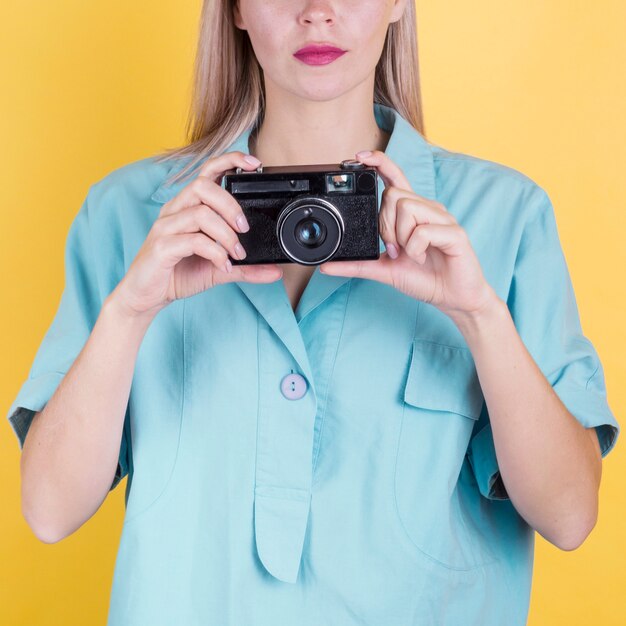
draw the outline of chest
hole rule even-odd
[[[292,308],[295,312],[301,297],[307,286],[311,277],[315,270],[315,266],[303,266],[296,264],[282,264],[283,276],[282,280]]]
[[[414,339],[422,334],[448,343],[456,341],[444,318],[386,285],[371,281],[348,281],[329,294],[321,290],[331,277],[312,276],[298,323],[290,313],[281,286],[261,285],[247,292],[251,302],[230,283],[171,305],[156,317],[140,348],[130,397],[131,435],[134,468],[125,524],[157,522],[166,511],[176,511],[180,523],[222,524],[241,519],[246,531],[210,529],[202,536],[237,537],[237,545],[250,543],[239,538],[253,527],[256,552],[267,570],[281,580],[295,581],[309,521],[310,503],[314,503],[312,528],[321,533],[315,544],[334,542],[329,552],[334,555],[355,538],[352,530],[365,520],[377,538],[404,531],[397,514],[396,492],[405,522],[411,520],[411,533],[440,560],[456,566],[462,548],[450,541],[435,545],[441,525],[434,521],[451,519],[449,491],[458,478],[477,413],[473,403],[465,400],[468,385],[478,403],[477,383],[466,351]],[[304,393],[288,394],[282,384],[289,374],[305,379]],[[390,547],[404,564],[407,543],[395,543]],[[450,530],[451,536],[463,538],[463,521]],[[337,510],[344,521],[345,536],[336,529]],[[190,526],[183,536],[195,536]],[[329,560],[327,578],[334,571]]]

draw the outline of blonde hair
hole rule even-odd
[[[187,139],[186,145],[165,150],[155,156],[156,163],[181,158],[190,158],[189,162],[170,179],[169,185],[192,176],[195,166],[212,154],[221,154],[242,132],[251,127],[253,132],[259,128],[264,117],[265,95],[262,69],[257,61],[247,31],[235,27],[233,12],[235,0],[204,0],[200,19],[198,44],[194,67],[192,94],[185,132]],[[414,0],[408,0],[403,16],[389,25],[382,53],[375,71],[374,102],[392,107],[424,136],[418,56],[416,15]]]

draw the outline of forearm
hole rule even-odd
[[[453,317],[472,353],[489,414],[498,464],[503,482],[510,498],[520,515],[545,538],[563,549],[573,549],[581,543],[594,526],[597,517],[598,495],[601,473],[599,446],[595,433],[582,426],[563,404],[521,340],[506,304],[493,293],[492,305],[478,315]]]
[[[47,542],[56,541],[72,533],[94,514],[109,492],[117,466],[124,421],[138,349],[150,323],[150,318],[132,317],[124,312],[111,294],[104,304],[88,340],[42,412],[34,417],[24,443],[21,459],[21,492],[23,514],[37,535]]]

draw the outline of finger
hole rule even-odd
[[[369,156],[359,156],[359,152],[355,155],[359,161],[367,165],[376,167],[377,172],[383,180],[385,187],[392,186],[407,190],[411,190],[411,186],[405,175],[399,166],[392,161],[384,152],[377,150],[373,150]]]
[[[375,260],[337,261],[323,263],[319,267],[321,273],[331,275],[335,275],[375,280],[384,283],[391,284],[391,267],[392,259],[386,254],[382,254],[379,259]]]
[[[200,204],[204,205],[221,216],[235,232],[247,232],[249,227],[241,206],[230,193],[204,176],[200,176],[178,194],[171,204],[163,209],[159,218],[164,218]],[[241,216],[247,227],[242,229]]]
[[[282,277],[282,269],[275,264],[259,264],[255,266],[235,266],[227,267],[228,257],[224,248],[218,243],[210,239],[202,233],[184,233],[170,235],[161,238],[155,242],[154,249],[160,260],[165,262],[164,266],[169,269],[175,266],[182,258],[196,255],[211,262],[215,268],[230,276],[229,281],[242,280],[254,282],[271,282]]]
[[[396,201],[396,213],[395,230],[390,236],[395,238],[395,241],[403,248],[405,248],[410,237],[417,226],[424,224],[430,224],[453,225],[457,224],[456,219],[450,213],[435,206],[427,199],[403,196]]]
[[[187,206],[197,203],[198,197],[197,193],[203,189],[207,189],[207,182],[218,188],[230,197],[238,205],[227,191],[221,188],[221,180],[226,171],[238,167],[247,170],[253,170],[258,166],[245,160],[245,156],[252,157],[240,151],[226,153],[217,157],[210,159],[201,167],[197,177],[172,199],[165,203],[161,210],[160,215],[169,214]]]
[[[466,252],[469,241],[466,233],[464,229],[458,225],[431,224],[433,223],[416,226],[405,247],[405,251],[413,260],[418,261],[426,251],[429,246],[435,247],[444,253],[449,256],[460,256]]]
[[[244,248],[237,234],[222,216],[203,203],[184,209],[176,213],[162,217],[153,226],[154,236],[160,237],[175,234],[202,232],[223,246],[234,259],[242,259],[246,256]]]
[[[456,223],[456,219],[449,213],[441,203],[435,202],[409,191],[395,187],[388,187],[383,191],[379,218],[379,234],[388,248],[390,243],[395,246],[397,251],[398,245],[404,247],[413,229],[420,223]]]
[[[219,184],[225,172],[230,169],[241,167],[246,170],[255,169],[262,163],[252,155],[249,155],[241,151],[233,151],[224,153],[216,157],[208,159],[200,168],[199,175],[204,176]],[[247,156],[251,161],[246,160]]]
[[[283,272],[278,264],[255,264],[253,265],[233,265],[229,273],[225,267],[220,267],[220,272],[216,277],[216,282],[224,283],[229,282],[239,282],[237,281],[261,283],[273,282],[283,277]]]
[[[153,251],[158,257],[163,267],[167,269],[171,269],[183,258],[191,256],[194,254],[210,261],[218,268],[225,267],[226,262],[229,260],[225,249],[214,241],[202,233],[184,233],[168,235],[155,240],[153,247]]]

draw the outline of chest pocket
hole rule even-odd
[[[418,552],[444,568],[465,571],[475,569],[496,560],[483,530],[486,526],[479,493],[472,481],[459,480],[463,472],[470,471],[466,455],[471,435],[483,408],[484,398],[471,352],[468,348],[443,344],[415,337],[411,345],[411,354],[403,391],[404,404],[396,458],[394,485],[397,518],[403,528],[405,537]]]
[[[421,339],[415,338],[412,345],[412,354],[404,391],[404,402],[415,407],[437,411],[452,412],[475,420],[479,418],[484,400],[472,355],[468,348],[450,346]]]

